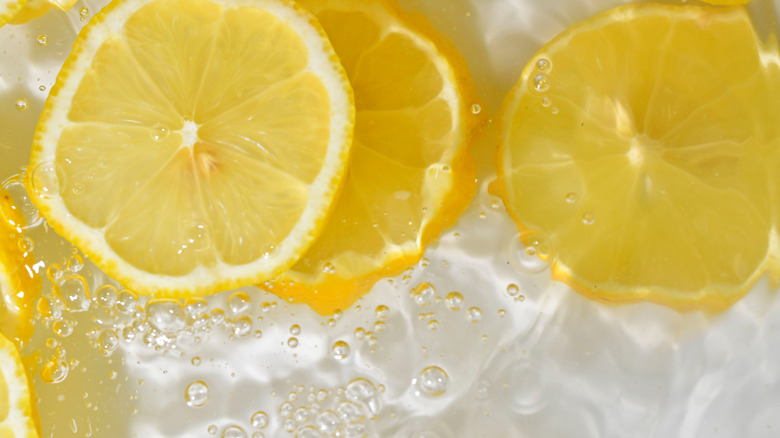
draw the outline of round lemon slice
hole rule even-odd
[[[28,183],[36,204],[55,230],[74,243],[108,274],[140,293],[171,296],[201,295],[266,280],[295,263],[321,229],[345,172],[354,121],[354,106],[349,82],[328,40],[313,18],[292,2],[281,0],[118,0],[95,16],[79,35],[46,104],[35,134]]]
[[[747,13],[742,7],[726,8],[631,3],[609,11],[572,27],[552,40],[534,56],[505,102],[501,119],[498,165],[499,179],[492,189],[501,195],[521,231],[544,232],[554,248],[553,275],[590,298],[611,303],[626,303],[647,300],[681,309],[723,310],[742,296],[766,268],[771,222],[767,172],[760,152],[777,122],[776,113],[757,103],[771,92],[769,70],[773,56],[760,42]]]
[[[11,438],[37,438],[39,435],[33,419],[30,388],[20,355],[15,345],[1,333],[0,335],[0,436]]]
[[[271,291],[285,298],[305,303],[323,315],[347,308],[381,278],[396,275],[418,261],[427,245],[445,228],[453,225],[471,200],[475,187],[475,170],[468,151],[473,135],[481,120],[470,108],[477,102],[466,66],[455,49],[422,18],[403,12],[397,5],[381,0],[305,0],[300,3],[320,20],[348,74],[355,94],[357,115],[350,168],[341,194],[323,233],[300,261],[270,286]]]

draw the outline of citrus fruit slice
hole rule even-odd
[[[740,5],[749,3],[752,0],[702,0],[703,2],[714,5]]]
[[[23,0],[23,7],[7,21],[13,24],[23,24],[35,18],[42,16],[52,8],[55,8],[62,11],[67,11],[75,4],[77,0]]]
[[[316,15],[327,33],[349,76],[355,95],[357,113],[350,168],[340,197],[324,231],[302,259],[273,284],[271,291],[285,298],[304,303],[323,314],[346,308],[382,277],[396,275],[419,259],[427,244],[446,227],[453,225],[470,201],[475,188],[475,175],[468,148],[479,117],[471,113],[470,107],[476,100],[466,67],[454,48],[439,35],[422,19],[403,12],[395,5],[379,0],[357,2],[350,0],[307,0],[300,3]]]
[[[24,6],[27,0],[3,0],[0,4],[0,26],[4,25],[12,20],[14,16],[18,14],[19,12]]]
[[[590,298],[614,304],[647,300],[683,310],[696,308],[720,311],[744,295],[766,266],[771,223],[766,170],[758,151],[777,122],[775,113],[755,103],[770,91],[766,65],[771,57],[760,42],[744,8],[722,8],[631,3],[606,12],[570,28],[543,47],[529,62],[502,109],[498,163],[499,178],[491,190],[501,195],[521,231],[544,232],[557,254],[551,268],[554,276]]]
[[[39,435],[35,426],[32,415],[31,394],[28,381],[20,355],[15,345],[1,333],[0,335],[0,436],[11,438],[37,438]]]
[[[47,101],[35,134],[28,182],[36,204],[54,229],[77,246],[106,272],[137,292],[162,296],[193,296],[258,282],[280,273],[298,259],[321,229],[345,172],[354,122],[354,106],[349,82],[330,44],[314,18],[290,1],[190,0],[118,0],[96,15],[79,35]]]
[[[30,241],[24,238],[22,228],[24,224],[24,219],[12,201],[10,195],[4,190],[0,190],[0,296],[3,300],[0,304],[0,332],[21,346],[28,341],[32,333],[32,315],[33,303],[41,291],[40,277],[32,270],[35,262]]]

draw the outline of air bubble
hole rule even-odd
[[[207,311],[208,304],[207,301],[201,298],[189,298],[186,302],[184,308],[186,315],[192,318],[202,315]]]
[[[45,34],[39,34],[36,39],[37,43],[42,46],[46,46],[48,43],[48,36]]]
[[[36,310],[39,317],[45,320],[59,320],[62,315],[62,307],[58,300],[54,299],[54,297],[46,296],[42,296],[36,302]]]
[[[234,315],[240,315],[245,313],[249,310],[250,306],[250,298],[246,293],[242,292],[235,292],[229,296],[228,301],[228,307],[233,314]]]
[[[63,176],[57,165],[52,162],[42,162],[35,166],[31,174],[32,191],[38,196],[47,198],[53,196],[58,193],[61,185],[64,185]]]
[[[551,66],[551,62],[547,59],[546,58],[542,58],[537,61],[537,69],[540,71],[547,71],[549,70]]]
[[[254,428],[258,429],[262,429],[266,427],[269,423],[269,417],[265,412],[261,411],[257,411],[252,415],[251,419],[251,423]]]
[[[246,336],[251,332],[252,328],[252,322],[250,316],[242,316],[233,321],[232,327],[233,333],[236,337],[242,337]]]
[[[98,337],[97,344],[99,351],[105,356],[110,356],[117,348],[119,344],[119,340],[117,335],[114,331],[110,329],[102,330]]]
[[[565,198],[567,203],[575,203],[577,200],[577,196],[574,192],[570,192],[566,194]]]
[[[14,175],[2,183],[2,188],[10,197],[13,203],[21,214],[24,220],[23,224],[14,224],[26,230],[37,226],[43,222],[43,218],[37,208],[33,203],[28,192],[21,175]]]
[[[427,306],[433,303],[435,299],[436,295],[436,291],[433,285],[427,282],[422,282],[410,290],[410,295],[416,304],[420,306]]]
[[[293,413],[293,418],[296,422],[301,423],[305,423],[308,419],[310,414],[309,413],[307,409],[301,407],[301,408],[296,409]]]
[[[389,309],[388,306],[384,305],[380,305],[376,307],[375,314],[376,318],[380,319],[384,319],[388,317],[389,313]]]
[[[280,409],[280,415],[283,417],[287,417],[291,415],[293,411],[294,407],[291,402],[285,402],[280,405],[279,411]]]
[[[247,438],[246,432],[240,427],[235,425],[227,427],[223,432],[221,438]]]
[[[350,353],[350,347],[348,343],[340,340],[335,342],[332,347],[332,351],[333,357],[340,360],[348,357]]]
[[[138,303],[138,299],[137,295],[133,292],[126,289],[123,289],[118,295],[115,307],[121,313],[129,313],[134,311]]]
[[[21,237],[23,238],[18,239],[17,243],[19,250],[23,252],[23,253],[27,253],[33,250],[34,246],[33,242],[30,238],[26,237]]]
[[[533,79],[534,85],[534,89],[539,92],[544,92],[550,89],[550,79],[547,75],[543,74],[537,74]]]
[[[481,105],[476,103],[472,105],[471,106],[471,112],[476,115],[481,113],[482,109]]]
[[[425,368],[417,379],[418,386],[424,393],[430,396],[438,396],[445,393],[449,384],[449,378],[446,372],[438,366],[432,366]]]
[[[108,284],[104,284],[96,289],[94,299],[99,306],[106,308],[110,308],[114,307],[117,301],[117,294],[118,292],[115,286]]]
[[[345,392],[346,398],[351,401],[363,403],[368,409],[372,418],[376,417],[379,413],[381,409],[381,403],[375,386],[370,381],[360,378],[352,381],[347,385]]]
[[[294,337],[290,337],[287,342],[287,345],[291,348],[297,348],[299,345],[299,341],[298,339]]]
[[[71,335],[74,330],[72,321],[66,320],[58,320],[53,323],[52,328],[53,333],[61,337],[67,337]]]
[[[68,365],[64,359],[57,357],[55,357],[44,364],[41,368],[40,374],[43,381],[47,383],[58,383],[63,381],[67,377],[69,369]]]
[[[194,381],[187,386],[185,392],[185,401],[188,406],[193,407],[203,407],[209,400],[209,390],[207,384],[202,381]]]
[[[294,335],[295,336],[300,335],[301,331],[301,327],[297,324],[293,324],[290,328],[290,334]]]
[[[482,310],[477,307],[472,307],[468,309],[466,313],[466,317],[469,322],[476,323],[480,322],[482,317]]]
[[[590,212],[585,212],[587,213],[583,214],[582,219],[583,224],[588,225],[592,225],[595,221],[595,216],[594,214]]]
[[[547,268],[551,262],[553,257],[553,249],[551,244],[547,235],[539,231],[528,231],[517,235],[510,244],[510,260],[514,268],[520,272],[526,274],[535,274],[541,272]]]
[[[316,418],[315,423],[320,432],[327,434],[331,434],[335,432],[341,428],[342,423],[338,416],[330,410],[326,410],[318,415]]]
[[[25,98],[20,98],[16,100],[15,105],[16,109],[21,112],[22,112],[26,111],[29,107],[29,101]]]
[[[542,106],[545,108],[549,108],[552,104],[552,100],[550,97],[546,96],[544,96],[542,100]]]
[[[55,285],[54,289],[64,303],[66,309],[71,312],[82,312],[88,310],[91,304],[90,297],[86,281],[81,275],[69,275],[61,278]]]
[[[460,292],[454,291],[448,294],[445,299],[445,305],[449,310],[454,311],[460,310],[464,302],[464,297]]]
[[[181,304],[178,300],[168,299],[151,299],[146,305],[146,312],[149,323],[160,332],[169,334],[174,333],[184,328],[186,325],[184,314]]]

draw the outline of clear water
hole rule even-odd
[[[402,276],[380,282],[371,293],[342,314],[327,318],[254,288],[215,295],[204,302],[137,302],[90,263],[73,256],[73,248],[42,224],[27,233],[51,277],[43,282],[46,291],[59,290],[61,314],[38,322],[32,344],[25,349],[25,360],[33,376],[44,437],[258,437],[311,436],[432,437],[540,437],[671,436],[690,437],[777,436],[780,422],[780,299],[764,279],[741,301],[723,314],[679,313],[651,304],[614,307],[597,304],[550,280],[546,267],[517,254],[516,230],[499,201],[487,194],[485,186],[493,176],[494,124],[473,150],[480,169],[480,192],[455,228],[447,230],[419,263]],[[423,13],[461,49],[471,68],[485,111],[493,116],[527,60],[542,44],[572,24],[622,2],[615,0],[406,0],[403,6]],[[27,162],[35,124],[49,90],[77,32],[103,2],[81,1],[68,13],[52,12],[28,25],[0,27],[0,181],[18,172]],[[763,34],[776,29],[776,2],[755,0],[751,6]]]

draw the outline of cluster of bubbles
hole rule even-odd
[[[35,317],[58,337],[65,338],[72,334],[77,323],[77,315],[88,311],[94,325],[86,331],[90,345],[108,358],[123,343],[139,342],[158,351],[182,356],[201,343],[203,334],[218,328],[226,331],[232,340],[251,336],[262,338],[262,331],[255,328],[256,321],[262,320],[262,316],[252,317],[250,296],[243,292],[235,292],[228,297],[226,309],[218,308],[210,309],[206,300],[199,298],[183,300],[158,298],[142,299],[134,292],[111,284],[103,284],[92,291],[89,286],[88,273],[83,276],[84,260],[74,249],[74,254],[59,264],[55,263],[48,266],[46,274],[53,287],[44,291],[37,301]],[[267,312],[276,306],[275,302],[263,302],[259,309]],[[300,327],[293,325],[291,333],[300,333]],[[47,381],[57,380],[52,378],[43,378]]]
[[[299,438],[321,438],[330,437],[353,438],[374,436],[369,421],[377,419],[382,409],[380,391],[370,380],[359,378],[351,381],[346,386],[333,389],[318,389],[312,386],[307,389],[299,384],[287,395],[287,400],[279,406],[279,413],[282,426],[285,431]]]
[[[313,386],[295,385],[278,408],[279,415],[278,422],[283,430],[297,438],[367,438],[376,436],[369,421],[378,419],[382,409],[382,401],[380,395],[385,389],[381,384],[378,389],[370,380],[358,378],[349,382],[346,386],[335,388],[317,388]],[[265,438],[265,430],[271,423],[271,417],[265,411],[257,411],[251,415],[250,422],[252,430],[248,431],[236,423],[228,425],[221,431],[220,438],[250,438]],[[208,400],[208,388],[203,382],[195,381],[188,386],[185,393],[185,399],[188,405],[194,407],[203,406]],[[219,434],[219,428],[215,425],[211,425],[207,428],[208,434],[215,435]]]
[[[356,327],[353,332],[354,337],[359,341],[365,342],[369,347],[371,352],[375,351],[379,343],[378,334],[387,329],[387,319],[390,314],[390,309],[387,305],[381,304],[376,307],[374,320],[368,323],[368,329],[362,326]],[[349,356],[351,348],[349,344],[343,340],[338,340],[332,345],[331,352],[334,358],[339,359],[345,359]],[[335,321],[341,318],[341,312],[338,312],[334,317],[329,320],[334,322],[333,326],[329,323],[331,327],[335,326]]]
[[[482,317],[482,310],[478,307],[473,306],[466,308],[465,303],[465,299],[462,293],[458,291],[451,291],[443,298],[439,295],[435,286],[428,282],[421,282],[410,289],[409,295],[413,302],[418,306],[422,308],[426,308],[434,304],[444,302],[445,307],[451,311],[464,311],[466,320],[473,323],[477,323],[481,321]],[[425,322],[428,329],[434,331],[438,329],[439,323],[435,312],[419,312],[418,319]]]
[[[538,93],[545,93],[550,89],[551,83],[550,72],[552,68],[552,63],[547,58],[540,58],[536,64],[536,71],[532,74],[529,86]],[[550,108],[551,114],[558,114],[559,111],[557,107],[552,106],[552,99],[548,96],[542,96],[542,106],[545,108]]]

